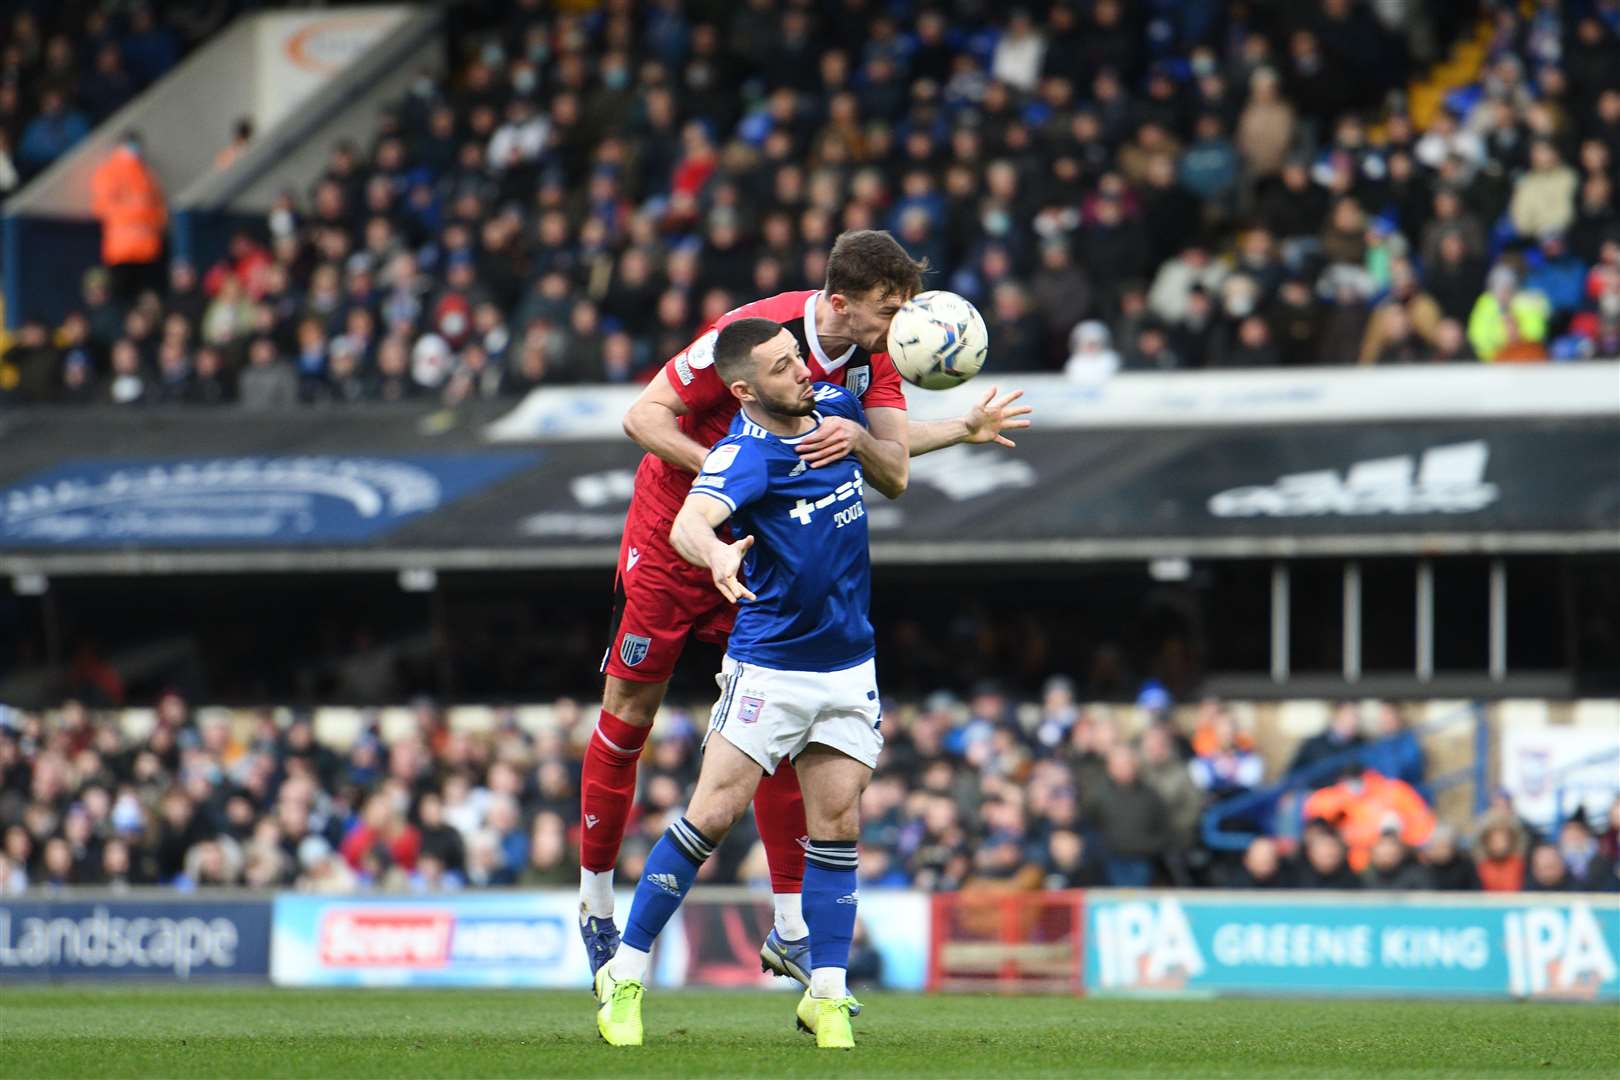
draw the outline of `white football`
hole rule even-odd
[[[984,321],[972,303],[958,294],[941,290],[922,292],[903,305],[894,316],[888,332],[888,353],[902,377],[920,387],[933,390],[948,389],[966,381],[982,370],[987,354],[988,336]]]

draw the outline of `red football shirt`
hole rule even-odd
[[[838,383],[851,389],[866,408],[885,407],[906,409],[900,376],[886,353],[872,354],[853,344],[838,357],[828,357],[815,333],[814,314],[819,289],[783,293],[738,307],[721,316],[684,350],[664,365],[663,373],[689,410],[679,420],[679,430],[707,448],[724,437],[741,405],[713,369],[713,348],[720,329],[733,321],[750,317],[763,317],[780,323],[794,335],[814,381]],[[648,452],[637,471],[634,499],[653,499],[672,513],[678,510],[688,494],[694,475]]]

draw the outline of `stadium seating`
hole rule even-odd
[[[1435,798],[1442,819],[1466,827],[1487,793],[1472,754],[1480,717],[1379,706],[1204,704],[1173,714],[1153,697],[1134,707],[1079,705],[1058,681],[1040,702],[1016,703],[986,687],[966,703],[943,695],[886,709],[888,740],[875,780],[863,800],[862,879],[872,885],[978,896],[971,904],[945,900],[935,917],[959,926],[937,969],[962,986],[1002,970],[976,968],[972,940],[1000,941],[1003,910],[993,897],[1052,889],[1046,909],[1018,907],[1013,919],[1059,920],[1073,913],[1061,890],[1108,884],[1361,889],[1616,891],[1620,819],[1612,752],[1585,772],[1543,768],[1539,785],[1560,795],[1554,819],[1524,820],[1538,808],[1498,793],[1468,829],[1433,824],[1426,780],[1462,766],[1475,799]],[[506,885],[570,885],[577,875],[579,757],[596,713],[570,700],[520,708],[410,706],[379,709],[195,709],[171,693],[154,709],[90,710],[74,701],[44,714],[0,708],[0,894],[78,885],[277,888],[433,892]],[[662,714],[641,767],[640,814],[632,820],[620,866],[632,879],[672,814],[680,814],[696,774],[699,728],[684,707]],[[1205,807],[1258,786],[1261,774],[1302,777],[1305,808],[1332,803],[1352,842],[1349,851],[1319,819],[1305,822],[1288,801],[1251,822],[1254,831],[1283,830],[1225,851],[1199,823]],[[1490,725],[1601,736],[1620,718],[1613,701],[1569,705],[1504,704]],[[724,842],[705,881],[765,881],[764,853],[747,821]],[[1072,954],[1029,955],[1026,976],[1065,985],[1077,977]],[[1406,831],[1357,848],[1352,819],[1383,824],[1392,813]],[[1337,782],[1351,761],[1385,771],[1353,791]],[[1398,785],[1409,806],[1382,794]],[[1430,719],[1409,729],[1405,715]]]
[[[1529,18],[1508,2],[1439,5],[1127,4],[1056,4],[1041,23],[799,5],[738,7],[716,24],[674,5],[466,10],[453,77],[421,86],[379,119],[370,144],[333,147],[327,172],[242,236],[218,266],[176,267],[166,290],[118,298],[96,274],[85,282],[82,311],[52,333],[24,328],[5,357],[0,396],[28,400],[252,404],[517,396],[539,385],[643,380],[706,320],[747,298],[818,280],[824,251],[840,228],[887,226],[934,268],[929,282],[965,293],[986,311],[996,369],[1103,377],[1116,370],[1590,357],[1620,350],[1620,225],[1613,191],[1620,162],[1620,89],[1612,83],[1617,28],[1575,6],[1539,6]],[[203,28],[117,31],[101,19],[85,39],[116,41],[134,93]],[[60,63],[57,31],[23,13],[10,22],[12,69],[28,75]],[[112,101],[98,62],[77,96]],[[30,100],[0,127],[18,145]]]

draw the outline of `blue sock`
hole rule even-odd
[[[802,898],[804,917],[811,937],[811,963],[813,969],[835,968],[847,969],[851,941],[856,920],[858,895],[856,842],[852,841],[829,841],[811,840],[807,849]]]
[[[672,825],[649,853],[641,879],[638,883],[623,937],[625,943],[643,952],[649,952],[653,942],[679,906],[693,883],[702,864],[716,846],[683,817]]]

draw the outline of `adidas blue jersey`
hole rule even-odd
[[[870,561],[861,469],[853,456],[813,470],[805,465],[794,448],[805,436],[783,440],[748,420],[746,412],[738,412],[728,436],[714,445],[691,491],[716,499],[732,509],[732,535],[756,538],[744,560],[742,580],[757,599],[741,603],[727,651],[736,660],[772,669],[828,672],[852,667],[873,657],[876,644],[869,619]],[[866,425],[864,410],[852,392],[831,383],[816,383],[816,421],[838,415]]]

